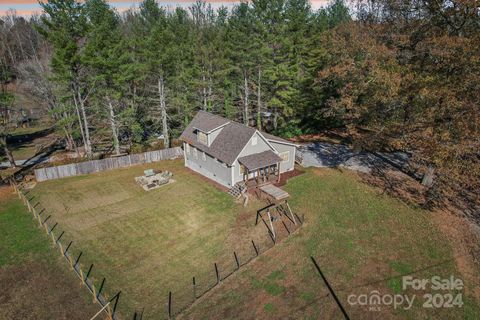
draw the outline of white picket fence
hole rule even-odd
[[[34,169],[37,182],[56,179],[110,170],[123,167],[127,167],[138,164],[142,164],[161,161],[162,160],[175,159],[183,156],[183,151],[180,147],[172,148],[124,156],[113,158],[108,158],[100,160],[95,160],[58,166]]]

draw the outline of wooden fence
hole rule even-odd
[[[142,164],[161,161],[162,160],[175,159],[183,156],[183,152],[180,147],[172,148],[124,156],[99,160],[95,160],[58,166],[34,169],[37,182],[56,179],[104,171],[123,167],[127,167],[138,164]]]

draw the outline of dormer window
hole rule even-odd
[[[208,145],[208,138],[207,134],[203,133],[205,132],[198,131],[197,134],[197,138],[198,142],[199,142],[205,145]]]

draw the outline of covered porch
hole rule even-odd
[[[239,158],[240,168],[241,172],[243,175],[243,181],[247,187],[255,187],[277,182],[280,182],[280,164],[283,160],[279,156],[269,149],[268,151],[258,153]]]

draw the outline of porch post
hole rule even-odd
[[[277,183],[278,182],[279,184],[280,180],[280,163],[277,163],[278,177]]]

